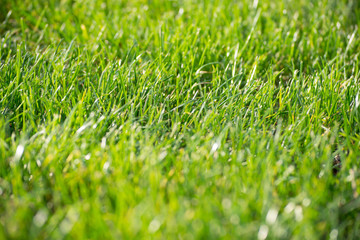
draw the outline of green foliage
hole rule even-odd
[[[15,239],[236,239],[289,239],[358,239],[360,235],[360,168],[360,122],[359,39],[360,7],[357,0],[241,1],[226,0],[178,1],[150,0],[123,1],[113,0],[3,0],[0,17],[0,238]],[[333,166],[334,159],[340,159],[340,166]]]

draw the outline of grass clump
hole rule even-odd
[[[151,238],[208,239],[267,238],[278,239],[359,238],[360,144],[359,30],[360,10],[358,0],[247,1],[215,0],[193,1],[140,1],[3,0],[0,17],[0,237],[10,239],[88,239]]]

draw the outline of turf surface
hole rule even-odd
[[[184,0],[175,1],[155,0],[122,1],[118,0],[0,0],[0,239],[290,239],[360,239],[360,119],[359,40],[360,4],[357,0],[284,0],[280,1]]]

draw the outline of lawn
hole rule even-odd
[[[360,2],[356,0],[172,0],[0,0],[0,239],[293,239],[360,239],[360,234]]]

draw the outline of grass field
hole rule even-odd
[[[175,0],[0,0],[0,239],[290,239],[360,239],[360,233],[360,29],[360,2],[356,0],[240,0]]]

